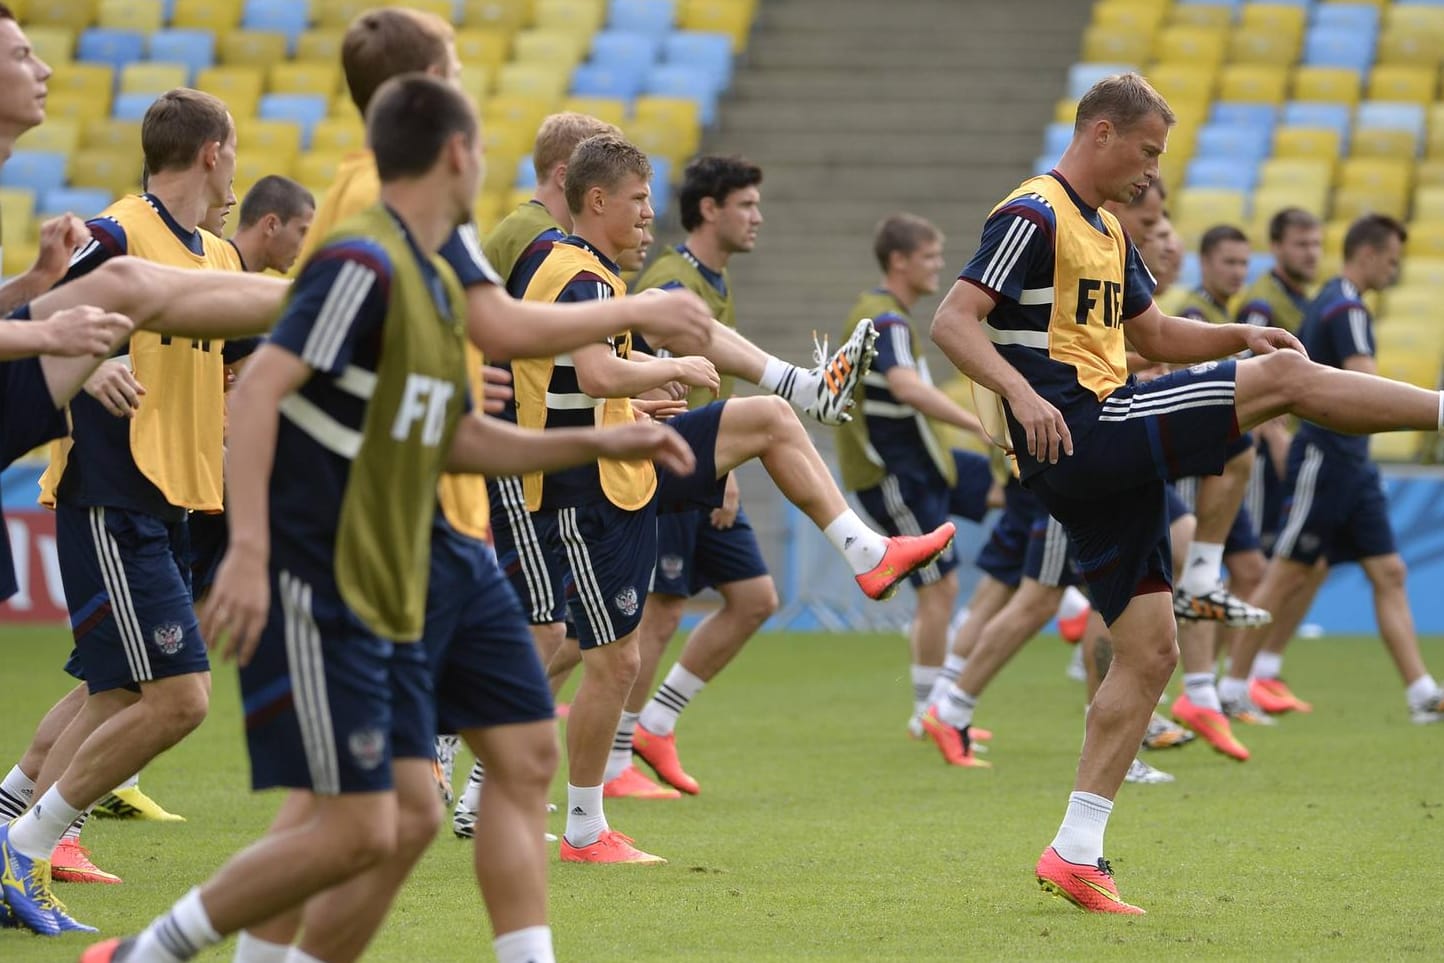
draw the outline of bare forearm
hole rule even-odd
[[[952,310],[945,303],[938,311],[931,328],[931,338],[959,371],[977,383],[1005,397],[1027,384],[1017,370],[1000,355],[985,333],[980,317],[962,311]]]
[[[253,398],[242,380],[232,394],[232,404],[227,439],[225,495],[230,544],[233,548],[256,553],[265,558],[269,553],[269,480],[273,464],[279,416],[276,400],[268,402]]]
[[[43,354],[48,350],[47,332],[44,325],[23,321],[0,322],[0,360],[10,360],[35,356]]]
[[[914,408],[926,416],[954,426],[966,431],[983,434],[983,426],[976,416],[959,405],[943,391],[934,386],[919,381],[900,392],[894,390],[894,394],[901,402]]]
[[[568,352],[587,344],[595,343],[630,327],[630,316],[635,312],[626,299],[604,300],[562,305],[554,303],[515,300],[495,288],[477,290],[470,294],[469,331],[473,340],[489,358],[502,360],[545,356]]]
[[[556,471],[596,461],[603,453],[597,430],[584,428],[539,431],[520,427],[493,417],[474,414],[463,419],[458,427],[449,456],[447,470],[456,473],[474,473],[495,476],[510,476],[539,471],[546,472]]]
[[[47,291],[51,285],[28,271],[13,278],[0,287],[0,316],[8,315],[17,308],[33,300]]]
[[[616,357],[608,353],[598,354],[584,361],[574,360],[577,365],[578,382],[583,391],[594,398],[627,398],[638,397],[656,388],[681,379],[681,372],[674,359],[653,359],[633,361]]]
[[[1130,334],[1135,346],[1141,354],[1153,361],[1178,364],[1189,364],[1215,360],[1233,355],[1248,348],[1244,335],[1249,326],[1237,324],[1220,324],[1160,315],[1157,320],[1141,331],[1131,329]]]

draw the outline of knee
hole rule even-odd
[[[405,828],[404,819],[400,826],[390,820],[367,820],[348,821],[344,832],[336,833],[336,841],[331,858],[342,875],[347,878],[357,875],[391,858],[397,851],[400,842],[398,828]],[[434,830],[429,838],[434,838]]]
[[[767,395],[746,398],[746,403],[755,407],[757,412],[755,424],[757,428],[774,438],[781,436],[786,436],[795,431],[803,431],[802,426],[789,402],[779,396]]]
[[[178,740],[198,728],[207,715],[209,702],[209,687],[206,677],[199,675],[178,677],[162,691],[151,690],[144,693],[142,699],[157,730],[170,734],[174,739]]]
[[[1376,590],[1402,590],[1405,584],[1407,576],[1407,566],[1399,555],[1392,555],[1378,561],[1370,566],[1370,578]]]
[[[1247,552],[1225,557],[1225,565],[1228,569],[1231,590],[1240,597],[1249,598],[1262,582],[1267,567],[1260,552]]]
[[[555,722],[529,724],[527,738],[516,740],[504,753],[494,752],[486,764],[487,784],[493,790],[517,797],[545,796],[560,764],[560,755]]]
[[[758,628],[780,609],[780,601],[775,585],[771,579],[766,579],[764,584],[760,584],[725,601],[726,605],[734,610],[741,621]]]
[[[584,659],[586,679],[592,678],[608,687],[628,692],[640,672],[640,650],[635,635],[594,650],[599,655],[591,660]]]
[[[412,854],[422,851],[435,839],[442,822],[442,807],[439,795],[433,786],[428,785],[425,792],[416,798],[403,804],[399,811],[399,823],[396,846],[398,850]]]
[[[1296,351],[1286,349],[1273,352],[1258,359],[1271,385],[1291,399],[1296,399],[1307,386],[1307,377],[1316,366],[1306,357]]]

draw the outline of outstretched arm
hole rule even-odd
[[[1243,324],[1216,324],[1165,315],[1155,304],[1151,304],[1143,313],[1125,321],[1128,339],[1144,357],[1161,362],[1187,364],[1218,360],[1249,349],[1257,354],[1268,353],[1279,348],[1291,348],[1305,355],[1305,350],[1295,337],[1284,329]]]
[[[695,457],[687,443],[674,429],[650,420],[604,429],[587,428],[539,430],[526,429],[499,419],[473,414],[462,419],[454,438],[447,466],[447,471],[502,476],[513,476],[535,471],[552,472],[596,461],[601,458],[624,460],[651,459],[678,475],[689,475],[695,468]]]
[[[72,254],[91,239],[90,232],[85,223],[73,214],[66,214],[46,221],[40,226],[38,252],[35,263],[23,273],[0,286],[0,316],[7,315],[21,305],[32,301],[51,288],[65,276]]]
[[[572,351],[572,360],[576,370],[578,384],[582,391],[593,398],[632,398],[674,381],[690,386],[708,388],[715,393],[720,390],[720,377],[710,361],[700,357],[651,358],[645,362],[619,358],[605,344],[590,344]]]

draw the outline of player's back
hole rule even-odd
[[[1326,283],[1305,311],[1298,336],[1310,358],[1317,363],[1343,368],[1348,359],[1358,356],[1374,357],[1376,349],[1371,316],[1357,288],[1344,277],[1337,277]],[[1330,453],[1358,461],[1367,461],[1369,440],[1367,435],[1344,435],[1307,422],[1302,422],[1297,438],[1318,445]]]
[[[552,245],[567,235],[541,201],[533,199],[520,205],[503,219],[485,239],[484,252],[487,259],[504,280],[509,294],[519,299],[523,297],[535,272],[545,258]]]
[[[1299,331],[1309,300],[1305,292],[1289,284],[1275,269],[1262,274],[1244,289],[1240,296],[1241,305],[1237,319],[1240,323],[1280,327],[1295,333]]]

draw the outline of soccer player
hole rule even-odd
[[[579,630],[585,673],[567,721],[569,776],[566,829],[560,848],[566,861],[655,863],[663,860],[642,851],[608,825],[603,809],[603,778],[616,726],[639,667],[636,640],[648,580],[656,561],[656,517],[659,509],[718,503],[726,472],[756,457],[785,495],[815,522],[850,563],[864,592],[874,599],[889,596],[903,577],[942,553],[952,536],[951,523],[921,537],[887,539],[868,528],[846,504],[791,408],[779,400],[763,397],[728,400],[693,410],[671,420],[699,455],[695,479],[660,478],[649,463],[604,461],[586,469],[520,479],[528,510],[547,520],[545,548],[569,559],[569,608]],[[554,245],[528,285],[527,299],[543,301],[606,300],[624,292],[615,259],[621,252],[638,246],[651,217],[648,158],[622,139],[604,134],[580,143],[568,163],[566,193],[575,233]],[[711,362],[698,357],[630,358],[631,336],[626,333],[557,358],[515,360],[517,421],[523,426],[607,425],[631,419],[631,397],[675,382],[717,390],[721,382]]]
[[[1379,469],[1368,457],[1368,439],[1305,423],[1298,431],[1290,447],[1283,522],[1259,597],[1263,605],[1303,594],[1302,606],[1306,611],[1317,566],[1358,560],[1372,586],[1379,632],[1405,684],[1406,706],[1414,723],[1429,723],[1444,720],[1444,694],[1426,667],[1420,653],[1406,591],[1406,567],[1397,550]],[[1363,301],[1363,294],[1384,289],[1396,281],[1406,228],[1386,215],[1367,215],[1353,222],[1345,236],[1343,270],[1328,282],[1306,310],[1298,335],[1312,358],[1322,365],[1372,375],[1377,369],[1372,316]],[[1247,697],[1249,674],[1261,636],[1256,636],[1222,682],[1223,694]],[[1266,637],[1272,653],[1265,667],[1265,678],[1277,679],[1292,625],[1281,625]]]
[[[1066,529],[1098,611],[1112,632],[1115,657],[1091,707],[1076,785],[1058,834],[1037,862],[1036,873],[1042,885],[1095,912],[1142,913],[1121,900],[1103,853],[1103,837],[1113,800],[1177,659],[1164,490],[1167,479],[1221,472],[1229,439],[1261,421],[1287,412],[1346,433],[1444,428],[1444,394],[1310,362],[1294,337],[1281,328],[1206,324],[1164,316],[1151,301],[1151,281],[1113,215],[1098,208],[1108,199],[1127,202],[1155,178],[1174,115],[1164,99],[1139,75],[1126,72],[1097,82],[1079,102],[1073,140],[1053,172],[1030,179],[998,206],[984,230],[983,244],[937,311],[933,338],[964,374],[1001,396],[1022,477]],[[1124,351],[1125,324],[1132,346],[1147,359],[1195,366],[1142,384],[1127,379]],[[1044,275],[1053,282],[1045,296],[1034,280]],[[1216,362],[1247,349],[1254,357]]]
[[[1316,280],[1322,254],[1323,228],[1317,217],[1299,208],[1284,208],[1270,218],[1268,230],[1273,267],[1244,289],[1237,320],[1244,323],[1277,326],[1297,333],[1310,299],[1308,292]]]
[[[291,179],[278,175],[268,175],[255,182],[240,205],[240,225],[230,241],[240,258],[243,271],[273,271],[283,274],[289,273],[296,261],[315,213],[315,201],[310,192]]]
[[[231,435],[232,544],[207,609],[207,629],[241,662],[254,781],[311,790],[314,816],[301,826],[270,835],[239,855],[136,938],[96,944],[85,960],[184,960],[250,922],[266,919],[383,861],[414,829],[398,811],[399,794],[431,791],[429,766],[416,759],[392,760],[394,743],[431,735],[429,667],[416,639],[422,632],[434,494],[441,469],[558,467],[601,456],[656,456],[680,472],[695,464],[677,434],[654,424],[536,439],[523,454],[516,429],[464,415],[468,396],[464,344],[466,301],[460,283],[435,253],[469,214],[482,168],[478,119],[464,95],[442,81],[413,73],[380,87],[367,114],[383,201],[332,232],[303,271],[276,328],[241,380]],[[308,924],[301,950],[311,958],[359,956],[352,932],[370,928],[355,918]],[[302,464],[326,467],[301,474],[271,469]],[[353,292],[341,307],[336,290]]]
[[[1229,323],[1231,319],[1228,307],[1230,301],[1242,289],[1247,276],[1250,252],[1247,235],[1232,225],[1217,225],[1206,231],[1201,238],[1199,252],[1200,256],[1201,284],[1190,292],[1180,311],[1179,316],[1219,324]]]

